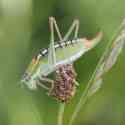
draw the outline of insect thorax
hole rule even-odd
[[[75,82],[76,74],[72,65],[73,64],[69,64],[65,65],[62,65],[56,70],[55,79],[54,85],[52,89],[50,90],[49,95],[52,96],[58,100],[62,102],[67,102],[74,96],[76,88]]]

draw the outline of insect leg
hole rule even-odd
[[[63,40],[67,40],[69,36],[70,36],[74,29],[75,28],[74,38],[77,38],[78,34],[79,26],[79,20],[75,19],[77,20],[74,20],[68,31],[64,37]]]
[[[65,35],[63,39],[64,41],[69,39],[67,38],[70,36],[74,29],[75,29],[74,38],[77,38],[78,36],[79,24],[79,20],[75,19],[77,20],[74,20],[68,31]],[[69,50],[65,50],[64,54],[67,55],[64,57],[67,57],[68,51]]]
[[[49,25],[53,25],[53,28],[55,25],[55,29],[59,38],[60,42],[62,40],[62,36],[59,30],[58,26],[54,17],[50,17],[49,20],[50,23],[53,23]],[[51,32],[53,31],[51,30],[50,28]]]
[[[37,82],[38,85],[43,88],[47,90],[49,90],[49,87],[48,87],[44,84],[41,82]]]
[[[50,29],[51,33],[50,40],[49,50],[48,57],[48,63],[50,67],[51,67],[56,64],[56,57],[54,43],[54,27],[53,23],[54,25],[53,21],[54,23],[54,18],[52,17],[49,18]]]
[[[53,85],[54,81],[46,77],[41,77],[37,83],[38,85],[47,90],[51,90],[49,89],[53,87]],[[48,85],[43,83],[47,83],[51,84],[50,88],[49,86],[46,86]]]
[[[78,81],[74,80],[76,86],[80,86],[79,85]]]

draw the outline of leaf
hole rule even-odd
[[[123,46],[125,42],[125,18],[122,23],[118,29],[117,29],[115,34],[112,38],[102,56],[89,82],[88,83],[88,84],[85,90],[81,96],[81,97],[73,113],[69,122],[69,125],[72,125],[77,116],[77,115],[81,108],[86,102],[88,98],[92,96],[94,94],[100,89],[103,82],[103,75],[111,69],[116,62],[120,53],[121,53]]]
[[[121,24],[119,29],[118,30],[118,34],[115,39],[113,37],[113,41],[112,39],[110,44],[109,42],[108,48],[107,46],[105,53],[104,51],[104,55],[101,58],[99,65],[95,71],[95,74],[93,79],[92,82],[91,86],[88,92],[89,95],[93,95],[101,86],[103,78],[103,75],[111,69],[116,62],[120,53],[121,53],[123,46],[125,42],[125,19],[124,19],[122,24]]]

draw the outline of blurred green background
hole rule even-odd
[[[78,87],[76,95],[73,99],[67,106],[65,110],[64,121],[64,125],[67,125],[75,106],[79,100],[79,98],[92,74],[96,66],[98,61],[102,54],[107,44],[111,38],[113,34],[122,21],[125,16],[125,0],[58,0],[0,0],[0,125],[57,125],[57,115],[59,103],[50,97],[47,96],[46,91],[40,88],[36,91],[31,91],[25,88],[21,88],[19,83],[22,75],[35,52],[39,50],[39,48],[47,47],[49,43],[49,38],[50,34],[48,24],[48,17],[53,16],[55,17],[63,35],[67,31],[73,20],[76,18],[80,20],[80,28],[79,37],[84,37],[93,38],[100,29],[104,32],[104,36],[102,42],[95,48],[86,54],[75,63],[75,67],[78,74],[78,79],[80,86]],[[90,99],[82,108],[79,115],[75,121],[74,125],[125,125],[125,79],[124,75],[125,71],[125,47],[117,63],[110,72],[106,74],[103,85],[99,92]]]

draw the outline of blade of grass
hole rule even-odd
[[[102,83],[102,77],[106,72],[109,71],[110,68],[116,63],[117,58],[121,51],[122,50],[123,44],[125,42],[125,18],[122,23],[119,27],[115,32],[110,41],[104,52],[100,60],[99,60],[99,63],[97,65],[96,69],[95,70],[94,73],[92,74],[92,76],[86,87],[87,86],[84,91],[83,94],[81,96],[79,101],[78,104],[76,106],[75,110],[74,111],[69,122],[69,125],[72,125],[74,122],[77,116],[77,115],[79,112],[81,108],[86,102],[89,96],[90,97],[90,95],[93,95],[96,91],[99,90],[100,87]],[[120,48],[117,48],[117,51],[116,52],[118,51],[118,54],[116,53],[117,55],[114,55],[114,56],[117,56],[115,57],[116,59],[114,60],[114,62],[110,62],[111,63],[110,66],[108,66],[108,61],[111,60],[111,58],[110,55],[112,55],[113,52],[114,51],[114,48],[116,49],[115,47],[117,47],[115,44],[117,43],[120,43],[121,44],[122,41],[122,45],[121,46],[119,46]],[[94,87],[95,84],[97,85]],[[93,90],[92,87],[95,89]],[[99,73],[102,73],[99,75]],[[100,80],[100,82],[97,81]],[[102,69],[102,71],[100,69]],[[98,82],[98,84],[96,84]],[[113,47],[114,46],[114,48]],[[104,67],[102,68],[102,67]],[[107,68],[105,69],[105,68]],[[97,87],[95,88],[95,87]],[[95,92],[93,93],[93,92]],[[115,45],[115,46],[114,45]],[[100,72],[101,71],[101,72]],[[95,90],[96,89],[96,90]]]
[[[63,119],[65,106],[65,103],[60,103],[58,113],[58,118],[57,125],[63,125]]]

